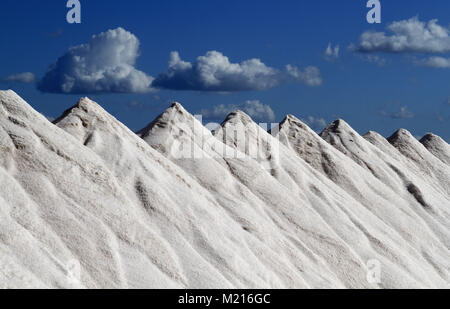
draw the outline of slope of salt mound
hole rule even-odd
[[[193,115],[186,111],[180,103],[176,102],[164,112],[160,115],[145,128],[136,133],[139,136],[148,144],[169,158],[174,160],[193,159],[213,159],[225,167],[227,162],[222,161],[227,152],[233,151],[229,156],[234,157],[235,153],[234,151],[216,140],[208,129],[203,126]]]
[[[93,288],[106,287],[130,287],[122,266],[127,263],[132,264],[137,256],[132,254],[128,257],[119,253],[119,248],[135,243],[134,249],[143,245],[144,241],[136,239],[136,235],[141,233],[147,244],[152,236],[141,220],[141,214],[129,209],[132,204],[107,168],[94,152],[85,147],[70,135],[52,124],[14,93],[1,91],[0,96],[0,163],[1,203],[0,252],[13,260],[16,268],[21,267],[17,274],[23,276],[20,283],[10,276],[0,278],[2,285],[7,286],[28,282],[35,287],[42,286],[56,288],[85,287]],[[153,278],[158,284],[175,287],[180,286],[163,270],[149,263]],[[149,257],[155,254],[147,247]]]
[[[353,131],[343,120],[333,123],[333,127],[338,122],[343,129],[339,128],[338,132],[349,132],[349,134],[344,133],[337,136],[330,136],[330,144],[318,135],[306,125],[294,116],[289,115],[280,123],[279,132],[276,136],[283,143],[292,149],[304,160],[317,170],[323,173],[334,182],[346,187],[347,192],[356,192],[359,198],[364,198],[359,191],[362,179],[368,178],[366,166],[361,160],[352,160],[353,156],[344,148],[349,145],[355,148],[364,147],[361,142],[357,147],[354,141],[357,141],[357,133]],[[372,184],[373,180],[363,182],[362,184]],[[355,164],[356,161],[361,164]]]
[[[396,192],[379,180],[369,171],[360,166],[326,142],[307,126],[294,116],[289,115],[281,122],[277,136],[283,144],[287,145],[314,168],[320,171],[351,195],[373,214],[387,224],[407,242],[422,256],[422,260],[428,259],[429,253],[422,253],[422,248],[427,246],[430,242],[441,248],[441,255],[439,263],[430,262],[434,265],[441,264],[439,272],[444,272],[450,265],[446,262],[447,248],[441,243],[431,229],[424,225],[420,216],[411,211],[411,207],[420,207],[417,201],[409,195],[405,187],[401,187],[400,192]],[[418,237],[410,233],[410,231],[422,230],[422,236]],[[348,209],[355,213],[365,213],[359,206],[357,209]],[[351,132],[351,128],[347,124],[341,132]],[[354,132],[348,140],[355,140],[357,136]],[[365,222],[374,222],[373,218]],[[411,214],[405,218],[404,213]]]
[[[450,145],[447,143],[440,137],[436,135],[429,133],[424,136],[420,141],[425,147],[429,151],[443,162],[447,164],[448,165],[450,165]]]
[[[276,143],[271,135],[267,133],[242,112],[238,111],[229,115],[224,123],[215,133],[218,138],[229,145],[249,154],[258,162],[262,162],[264,166],[269,166],[278,173],[273,173],[274,177],[287,187],[291,184],[285,183],[284,173],[293,179],[298,188],[304,195],[309,196],[314,194],[314,184],[308,184],[308,178],[316,184],[322,182],[326,183],[321,189],[325,186],[334,192],[337,196],[330,192],[326,192],[328,207],[323,210],[319,202],[311,200],[309,204],[325,219],[328,225],[356,251],[363,253],[365,249],[359,246],[353,246],[347,230],[343,231],[340,225],[336,221],[344,222],[348,221],[354,236],[359,235],[363,238],[367,238],[369,243],[375,239],[387,238],[384,243],[391,244],[381,249],[386,255],[392,257],[401,252],[410,250],[409,244],[404,244],[404,238],[399,237],[395,229],[399,231],[409,227],[400,220],[387,220],[399,223],[394,227],[389,227],[373,214],[349,196],[345,191],[339,190],[333,182],[325,180],[313,171],[293,152],[281,144],[275,147]],[[447,269],[446,255],[447,250],[426,226],[419,227],[427,230],[427,236],[421,242],[426,244],[429,239],[439,247],[439,256],[436,260],[441,268]],[[424,257],[417,248],[414,253],[409,253],[417,259],[411,269],[417,269],[417,264],[433,272],[436,280],[443,280],[430,263]],[[359,224],[360,220],[368,224],[370,232]],[[406,233],[402,233],[411,243],[412,237]],[[393,196],[393,202],[397,201],[394,194],[387,192],[388,196]],[[268,163],[264,158],[272,159],[279,158]],[[306,176],[301,181],[297,175]],[[384,210],[380,207],[378,213],[382,214]],[[376,242],[371,245],[377,250]],[[397,256],[394,260],[403,259]],[[339,200],[344,196],[345,201]],[[294,189],[294,195],[298,193]],[[403,214],[399,211],[397,215]],[[254,157],[256,152],[258,156]],[[312,192],[308,191],[312,188]]]
[[[167,146],[166,141],[174,140],[174,136],[178,137],[177,142],[181,148],[189,148],[194,138],[197,157],[178,159],[172,151],[164,153],[199,181],[231,215],[248,225],[252,234],[257,233],[257,226],[269,227],[274,225],[276,229],[286,232],[269,235],[260,235],[259,238],[274,244],[280,243],[287,248],[272,248],[276,252],[283,252],[287,250],[292,263],[296,264],[301,263],[303,269],[302,273],[306,274],[310,277],[307,281],[310,286],[318,286],[317,280],[311,277],[314,272],[308,262],[311,252],[315,257],[312,264],[320,263],[322,269],[331,268],[331,274],[322,273],[332,278],[337,276],[333,273],[340,273],[344,286],[354,286],[354,277],[360,275],[357,267],[350,276],[343,277],[342,269],[337,270],[331,265],[334,261],[327,261],[325,256],[339,248],[342,255],[347,255],[345,245],[325,226],[321,222],[321,218],[315,213],[308,209],[298,208],[298,202],[290,196],[293,194],[280,184],[261,166],[256,162],[235,149],[225,145],[216,139],[205,144],[200,144],[201,138],[195,138],[194,125],[195,118],[184,110],[180,113],[180,106],[176,105],[170,108],[153,122],[145,129],[140,131],[144,139],[157,150],[174,149]],[[334,239],[335,247],[321,242],[317,243],[317,237],[320,233],[327,238]],[[204,140],[210,140],[213,135],[204,127],[203,134]],[[267,222],[263,225],[256,224],[255,220],[259,215]],[[300,231],[292,224],[292,220],[302,225],[304,231]],[[225,149],[225,155],[220,152],[211,153],[216,149]],[[211,183],[207,181],[212,177],[216,180]],[[173,117],[178,117],[177,121],[169,121]],[[326,246],[326,251],[317,246]],[[348,261],[356,259],[350,255]],[[151,127],[152,134],[142,133],[148,132]],[[218,143],[222,146],[210,147]],[[309,234],[311,230],[315,230],[314,234]],[[162,141],[165,145],[158,145]],[[308,272],[305,267],[310,269]]]
[[[355,164],[344,155],[331,146],[322,139],[304,123],[292,115],[289,115],[280,123],[278,132],[274,134],[283,144],[293,150],[306,162],[316,169],[326,175],[336,183],[340,181],[339,178],[345,175],[346,171],[342,170],[337,161],[343,161],[351,166]],[[343,182],[352,182],[352,179],[347,179]],[[352,188],[356,190],[358,188]]]
[[[332,123],[320,133],[320,136],[326,141],[340,151],[346,155],[350,157],[360,165],[364,166],[364,162],[360,159],[358,153],[370,151],[370,147],[364,141],[357,132],[352,129],[344,120],[338,119]]]
[[[195,153],[194,147],[203,142],[203,135],[206,135],[201,124],[197,121],[177,102],[176,102],[162,114],[153,121],[145,128],[136,133],[149,144],[160,152],[170,157],[184,158],[183,157],[191,158]],[[186,146],[190,146],[190,148],[180,149],[180,143],[177,142],[181,139]],[[192,131],[193,134],[189,135],[185,131]],[[192,140],[187,141],[188,138]]]
[[[432,154],[415,138],[406,130],[400,129],[391,136],[387,140],[422,171],[422,173],[431,177],[434,179],[436,184],[440,186],[449,197],[450,195],[450,167],[437,158]]]
[[[368,170],[377,178],[388,185],[396,192],[403,192],[418,201],[425,209],[429,216],[433,216],[433,220],[437,218],[441,223],[438,225],[434,224],[429,224],[433,229],[437,228],[445,230],[439,233],[446,244],[449,244],[448,231],[448,209],[444,205],[448,204],[450,198],[445,189],[449,184],[449,180],[442,181],[429,174],[424,174],[422,166],[416,164],[402,153],[385,139],[375,132],[370,132],[362,137],[355,131],[343,120],[339,120],[334,122],[320,134],[323,139],[351,158],[357,163]],[[415,192],[417,188],[421,189],[419,194]],[[437,211],[429,211],[434,208]]]
[[[385,139],[373,132],[369,132],[366,136],[362,137],[355,131],[343,120],[337,120],[324,130],[320,135],[324,140],[343,153],[354,160],[358,164],[367,169],[376,177],[392,187],[396,187],[394,191],[399,191],[405,184],[403,175],[411,172],[415,174],[415,178],[421,178],[426,177],[424,183],[430,187],[434,187],[432,196],[448,197],[447,188],[449,184],[449,179],[444,180],[440,177],[436,178],[433,174],[429,173],[424,174],[423,168],[420,164],[416,164],[409,158],[405,156]],[[397,164],[389,161],[402,161],[403,165],[397,167]],[[432,154],[428,154],[429,159]],[[435,158],[430,160],[436,161]],[[416,143],[420,144],[416,139]],[[411,140],[412,144],[415,141]],[[371,144],[376,142],[376,145]]]
[[[443,181],[439,181],[432,173],[426,171],[425,165],[429,165],[428,158],[434,162],[439,161],[440,166],[445,166],[444,164],[435,158],[432,154],[427,152],[420,143],[416,144],[417,140],[413,137],[410,140],[413,145],[425,156],[424,160],[418,164],[415,160],[411,160],[409,156],[405,156],[402,152],[390,142],[379,134],[375,132],[369,131],[363,138],[376,147],[377,158],[385,162],[378,162],[382,167],[382,164],[389,165],[389,168],[395,172],[400,179],[407,182],[419,183],[421,187],[425,187],[431,198],[445,198],[445,202],[441,201],[435,204],[446,205],[450,197],[445,193],[445,189],[450,183],[450,179],[444,179]],[[408,136],[410,133],[405,131]]]

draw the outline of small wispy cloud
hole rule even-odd
[[[333,46],[330,41],[330,44],[329,42],[328,46],[325,51],[324,56],[326,60],[331,61],[338,59],[340,55],[340,47],[339,45]]]
[[[382,114],[381,115],[394,119],[411,119],[415,117],[415,114],[411,111],[410,111],[406,105],[402,106],[401,106],[399,110],[394,110],[389,111],[385,109],[380,112]]]
[[[319,132],[323,130],[327,125],[327,123],[325,119],[321,117],[309,116],[301,120],[304,122],[312,129],[317,132]]]
[[[2,80],[5,82],[25,83],[33,83],[37,81],[36,77],[33,73],[29,72],[22,72],[24,73],[20,73],[12,74],[3,78]]]
[[[296,81],[302,83],[311,87],[319,86],[321,85],[323,81],[320,70],[316,67],[313,66],[309,66],[302,70],[295,66],[290,65],[286,65],[286,73]]]
[[[448,69],[450,68],[450,58],[446,58],[437,56],[433,56],[435,57],[431,57],[417,61],[417,64],[424,66],[433,68]]]
[[[378,55],[366,55],[365,58],[366,61],[372,63],[376,64],[378,66],[385,66],[387,63],[387,59]]]

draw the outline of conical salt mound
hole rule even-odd
[[[443,139],[436,135],[429,133],[424,136],[420,141],[427,149],[429,151],[443,162],[447,164],[448,165],[450,165],[450,145],[443,140]]]

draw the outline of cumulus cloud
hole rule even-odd
[[[411,119],[415,117],[415,114],[409,110],[407,106],[402,106],[401,105],[400,110],[394,111],[388,111],[384,110],[380,113],[384,116],[389,117],[393,119]]]
[[[190,90],[205,91],[228,92],[242,91],[261,90],[269,89],[289,80],[295,80],[310,85],[317,85],[317,80],[316,74],[320,75],[320,71],[316,67],[314,73],[312,67],[303,72],[292,66],[286,69],[292,70],[296,69],[300,75],[297,77],[287,71],[283,72],[265,65],[260,59],[252,59],[237,63],[230,62],[229,58],[217,51],[208,51],[205,56],[198,57],[194,63],[183,61],[180,57],[178,52],[171,52],[168,70],[157,77],[152,84],[152,87],[176,90]],[[311,74],[316,80],[311,82],[309,80]]]
[[[248,100],[242,104],[237,105],[233,104],[227,104],[229,105],[221,104],[216,106],[211,109],[203,109],[200,113],[203,117],[215,120],[223,120],[229,114],[237,110],[241,110],[251,117],[254,121],[269,122],[275,121],[275,114],[272,109],[269,105],[263,104],[258,100]]]
[[[329,43],[327,48],[325,51],[324,55],[326,60],[331,61],[339,58],[340,51],[340,47],[341,46],[337,45],[333,47],[331,43]]]
[[[139,54],[139,41],[136,36],[122,28],[118,28],[92,36],[89,43],[72,47],[52,65],[49,68],[46,74],[38,84],[38,89],[43,92],[71,94],[114,93],[142,93],[152,91],[151,85],[153,78],[135,68],[135,64]]]
[[[438,20],[434,19],[427,22],[422,22],[416,16],[410,19],[394,22],[387,27],[390,33],[368,31],[363,33],[360,38],[359,45],[355,48],[360,52],[378,52],[401,53],[445,53],[450,52],[450,41],[449,28],[438,25]]]
[[[450,58],[447,58],[435,56],[433,57],[431,57],[418,61],[418,64],[424,66],[435,68],[446,68],[446,69],[450,68]]]
[[[3,78],[2,80],[5,82],[9,82],[26,83],[33,83],[36,81],[36,77],[33,73],[29,72],[22,72],[24,73],[19,73],[10,75]]]

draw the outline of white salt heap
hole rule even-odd
[[[450,145],[448,144],[441,138],[440,137],[430,133],[427,133],[420,141],[428,150],[443,162],[447,164],[448,165],[450,165]]]
[[[294,116],[289,116],[270,134],[240,111],[231,114],[213,134],[177,103],[136,135],[91,100],[84,98],[52,124],[12,91],[0,91],[0,288],[336,288],[419,288],[448,287],[450,282],[450,146],[439,137],[428,134],[419,142],[405,130],[400,130],[387,140],[373,132],[361,136],[342,120],[335,121],[319,136]],[[372,270],[370,262],[376,261],[380,267],[379,280],[368,280]]]

